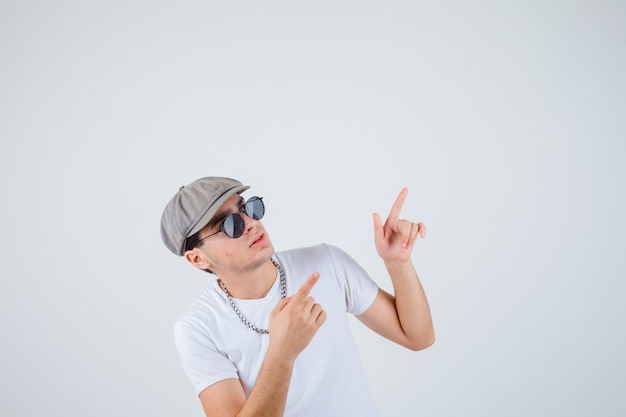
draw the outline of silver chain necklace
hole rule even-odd
[[[220,279],[219,281],[220,285],[233,309],[244,325],[257,333],[262,334],[269,334],[269,331],[265,329],[261,329],[257,327],[251,323],[245,318],[236,305],[232,297],[228,291],[224,282]],[[271,262],[272,262],[279,272],[280,276],[280,284],[281,298],[286,298],[286,280],[285,273],[279,263],[274,260],[275,259],[270,258]]]

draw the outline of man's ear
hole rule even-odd
[[[194,266],[201,269],[206,270],[210,270],[212,266],[211,262],[208,259],[206,255],[203,251],[198,248],[194,248],[187,251],[184,254],[185,259],[189,262]]]

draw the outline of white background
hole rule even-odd
[[[232,176],[253,187],[246,195],[262,194],[267,206],[266,225],[277,250],[325,242],[340,246],[364,266],[384,289],[391,286],[373,246],[372,211],[385,216],[402,185],[410,189],[402,216],[427,223],[429,236],[417,244],[413,258],[430,300],[438,342],[424,352],[409,352],[374,335],[354,320],[352,327],[383,416],[623,416],[626,412],[625,262],[626,6],[622,1],[356,1],[278,2],[5,0],[0,3],[0,182],[1,208],[0,357],[0,416],[202,416],[201,407],[179,363],[172,336],[172,322],[212,278],[165,250],[158,233],[161,210],[179,186],[206,175]]]

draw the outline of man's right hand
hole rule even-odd
[[[227,379],[213,384],[200,393],[200,399],[208,417],[240,416],[259,415],[271,417],[284,415],[287,396],[295,359],[310,342],[317,331],[326,320],[326,313],[309,294],[319,277],[317,272],[310,276],[293,296],[280,300],[270,314],[270,323],[269,328],[270,344],[258,377],[250,395],[246,397],[241,382],[237,379]]]
[[[309,344],[313,337],[326,320],[326,314],[321,305],[316,303],[313,297],[308,295],[320,276],[319,272],[315,272],[307,279],[294,295],[280,300],[270,314],[270,324],[269,328],[270,344],[268,351],[281,355],[283,359],[295,360],[302,351]]]

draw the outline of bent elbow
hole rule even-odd
[[[434,333],[427,337],[422,339],[406,345],[405,347],[413,351],[418,351],[423,350],[431,346],[435,343],[435,337]]]

